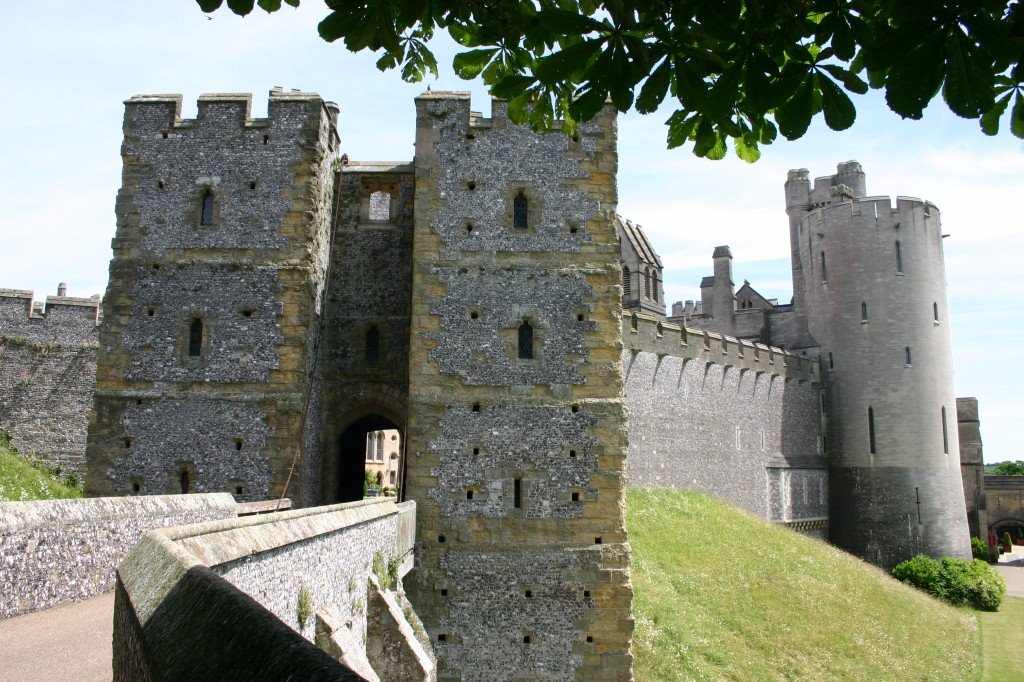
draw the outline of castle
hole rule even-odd
[[[139,96],[127,100],[116,233],[99,334],[94,403],[85,452],[87,494],[108,496],[226,491],[243,501],[288,495],[298,507],[361,499],[368,432],[401,431],[400,495],[417,502],[416,567],[405,584],[438,654],[439,679],[492,679],[495,669],[533,679],[627,679],[630,667],[631,593],[623,505],[625,484],[697,487],[771,520],[825,538],[875,563],[888,567],[914,553],[970,556],[960,465],[938,209],[925,201],[866,197],[864,173],[855,161],[811,185],[806,171],[792,171],[786,183],[794,289],[793,303],[780,305],[745,285],[735,292],[728,246],[714,250],[714,274],[701,282],[701,302],[674,305],[666,318],[661,261],[639,227],[616,214],[616,113],[609,105],[573,137],[515,126],[497,99],[489,119],[471,111],[467,93],[427,92],[416,100],[416,155],[413,162],[358,162],[340,153],[336,106],[311,93],[274,90],[266,119],[251,119],[249,95],[203,95],[194,121],[181,119],[181,96]],[[16,297],[0,291],[0,313]]]

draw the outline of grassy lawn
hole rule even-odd
[[[0,431],[0,500],[15,501],[47,499],[74,498],[83,496],[80,484],[69,485],[67,480],[63,480],[41,465],[22,458],[12,446],[6,434]]]
[[[1024,663],[1020,657],[1024,649],[1024,597],[1007,596],[998,612],[978,612],[977,615],[981,625],[983,640],[984,670],[984,680],[999,682],[1015,680],[1024,680]]]
[[[882,571],[828,545],[774,526],[702,494],[630,489],[627,499],[627,523],[633,555],[635,679],[639,682],[651,680],[977,680],[981,676],[979,628],[973,611],[951,608],[910,587],[897,582]]]

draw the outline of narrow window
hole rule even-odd
[[[827,274],[826,257],[823,251],[820,252],[821,268],[821,278],[823,282],[827,280]]]
[[[909,346],[905,348],[905,365],[910,366],[912,363],[911,349]]]
[[[873,408],[869,406],[867,411],[868,417],[869,441],[869,450],[870,454],[876,454],[876,441],[875,426]]]
[[[201,318],[193,318],[189,325],[189,336],[188,353],[189,357],[199,357],[201,353],[203,338],[203,322]]]
[[[521,189],[514,199],[513,204],[513,225],[515,229],[524,230],[528,228],[528,202],[527,198]]]
[[[366,332],[365,343],[365,360],[368,362],[376,362],[379,360],[380,344],[380,334],[376,327],[372,327]]]
[[[180,474],[180,489],[182,494],[186,494],[189,493],[190,487],[190,478],[189,473],[187,469],[183,469]]]
[[[944,454],[949,454],[946,410],[944,406],[941,407],[941,420],[943,444],[943,450]]]
[[[374,441],[372,433],[366,435],[366,462],[373,462],[373,451]]]
[[[861,322],[868,322],[868,311],[866,302],[862,302],[861,307]]]
[[[650,269],[645,270],[644,287],[644,294],[646,298],[651,299],[651,278]]]
[[[933,321],[936,323],[940,322],[939,321],[939,312],[937,304],[937,302],[933,302]]]
[[[657,276],[656,270],[652,278],[652,298],[656,303],[659,298],[659,292]]]
[[[212,191],[208,189],[204,193],[202,197],[201,215],[200,226],[213,226],[213,217],[214,199]]]
[[[396,480],[396,472],[392,471],[390,472],[389,473],[389,484],[394,487]]]
[[[638,331],[638,318],[635,313],[631,315],[630,322],[630,329],[634,332]]]
[[[829,351],[828,356],[828,362],[829,368],[830,370],[834,369],[834,360],[833,353]]]
[[[623,296],[626,300],[629,300],[631,296],[631,285],[630,270],[627,266],[623,266],[622,274]]]
[[[899,241],[895,241],[895,250],[896,270],[899,274],[903,272],[903,266],[901,250],[901,245]]]
[[[518,329],[518,359],[534,359],[534,339],[533,328],[525,319]]]
[[[376,441],[376,462],[383,462],[383,431],[378,431]]]
[[[514,481],[513,500],[514,508],[522,508],[522,478],[515,478]]]

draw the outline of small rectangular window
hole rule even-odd
[[[513,495],[513,504],[514,508],[522,508],[522,478],[514,478]]]
[[[876,454],[876,438],[874,416],[872,407],[868,407],[867,414],[868,418],[869,440],[869,450],[870,454]]]
[[[189,357],[200,357],[203,340],[203,321],[199,318],[194,318],[190,321],[189,328],[189,332],[188,353]]]

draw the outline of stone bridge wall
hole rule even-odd
[[[109,591],[113,586],[115,569],[143,533],[156,528],[235,517],[236,505],[231,495],[223,492],[214,494],[77,499],[22,502],[0,502],[0,565],[3,575],[0,597],[0,618],[6,618],[72,601],[78,601]]]

